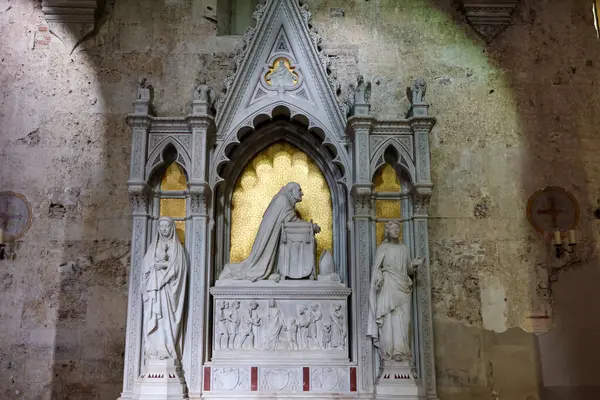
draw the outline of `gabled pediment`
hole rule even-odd
[[[302,114],[306,116],[311,126],[319,127],[330,135],[339,136],[344,135],[346,119],[338,105],[337,98],[330,83],[322,57],[317,47],[316,38],[309,28],[308,23],[311,14],[295,0],[268,0],[266,6],[259,5],[255,15],[257,22],[256,28],[251,28],[245,39],[246,46],[235,74],[229,85],[224,102],[219,108],[216,119],[219,137],[223,139],[235,133],[243,126],[260,114],[271,115],[274,108],[283,105],[291,109],[293,114]]]

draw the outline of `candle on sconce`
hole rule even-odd
[[[576,244],[576,239],[575,230],[569,230],[568,233],[569,244]]]
[[[0,228],[0,245],[3,245],[4,243],[4,232],[3,228]]]
[[[554,241],[556,245],[561,245],[562,243],[561,236],[561,232],[559,231],[555,231],[554,234]]]

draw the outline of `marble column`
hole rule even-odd
[[[211,232],[213,223],[209,215],[212,194],[207,181],[208,169],[207,161],[209,157],[212,146],[213,117],[208,104],[208,99],[204,98],[200,100],[196,99],[193,104],[193,113],[186,118],[192,132],[192,165],[188,184],[190,199],[191,235],[189,253],[191,266],[186,342],[185,346],[189,352],[184,366],[190,399],[199,399],[202,391],[202,366],[206,358],[206,352],[210,345],[206,340],[204,333],[206,329],[208,304],[208,289],[211,278],[210,245]]]
[[[142,354],[142,305],[140,287],[142,262],[146,250],[149,221],[149,206],[151,191],[145,180],[145,169],[147,153],[148,130],[150,126],[152,118],[149,114],[149,99],[143,100],[139,99],[134,102],[135,112],[128,116],[127,120],[132,129],[132,149],[130,169],[130,178],[128,182],[128,189],[131,199],[133,220],[131,257],[130,261],[128,313],[125,354],[123,398],[127,398],[132,393],[134,382],[140,373]]]
[[[369,138],[373,120],[368,117],[352,117],[349,121],[353,143],[354,175],[354,181],[351,192],[354,204],[352,248],[354,252],[351,273],[351,281],[353,293],[353,302],[352,307],[355,317],[354,329],[356,342],[353,357],[358,363],[357,385],[360,392],[372,392],[374,379],[374,350],[371,340],[367,335],[367,329],[369,306],[369,291],[373,229],[371,224],[372,202],[372,185],[370,173],[370,161]]]
[[[433,185],[431,181],[430,162],[429,135],[435,123],[435,119],[427,116],[428,105],[424,103],[418,106],[421,107],[420,116],[413,117],[410,121],[411,128],[414,134],[415,142],[416,170],[416,179],[413,195],[413,230],[415,257],[424,257],[428,260],[417,272],[415,292],[417,299],[418,309],[416,325],[416,330],[418,346],[419,370],[419,374],[426,391],[427,399],[437,399],[436,390],[433,336],[430,265],[428,230],[428,207]]]

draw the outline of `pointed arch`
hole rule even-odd
[[[350,158],[345,146],[339,140],[318,117],[301,108],[302,104],[293,104],[285,100],[280,100],[256,110],[253,114],[249,115],[234,128],[220,143],[215,150],[209,173],[209,183],[214,190],[224,179],[219,173],[230,160],[229,154],[232,148],[236,147],[248,136],[267,123],[282,118],[286,118],[304,126],[307,133],[312,133],[320,139],[320,143],[315,143],[316,147],[323,147],[322,151],[330,151],[333,155],[331,160],[343,173],[336,179],[347,187],[349,181],[348,177],[351,173],[351,165]]]
[[[223,154],[229,162],[222,162],[220,171],[214,166],[213,170],[223,178],[213,191],[215,195],[215,205],[214,216],[216,224],[216,248],[223,249],[215,255],[215,267],[218,273],[228,260],[230,244],[230,233],[231,203],[234,189],[240,175],[247,164],[259,153],[270,146],[278,142],[286,142],[304,152],[318,167],[323,175],[331,193],[333,208],[333,254],[336,266],[347,266],[347,234],[346,223],[349,209],[347,208],[349,192],[343,179],[345,172],[340,163],[333,161],[339,156],[333,151],[324,145],[318,131],[310,132],[307,127],[288,118],[287,120],[277,120],[264,123],[251,133],[243,136],[241,143],[231,144],[226,154],[223,147]],[[347,279],[347,271],[339,271],[342,279]]]
[[[154,150],[148,155],[145,171],[145,178],[149,183],[156,171],[165,166],[167,162],[165,158],[165,151],[170,145],[175,149],[177,156],[172,160],[168,160],[168,162],[175,162],[182,167],[189,180],[189,174],[188,167],[192,165],[190,158],[184,146],[172,136],[168,136],[156,146]]]
[[[409,152],[396,140],[391,137],[384,141],[373,151],[371,161],[371,179],[373,179],[377,170],[386,163],[391,163],[398,172],[404,171],[407,175],[411,184],[416,183],[416,170],[413,159]],[[386,151],[389,155],[391,149],[396,157],[386,157]]]
[[[265,109],[284,98],[290,104],[296,104],[308,114],[313,114],[329,131],[340,137],[344,135],[346,119],[340,108],[331,78],[326,67],[326,62],[318,43],[321,38],[309,27],[310,13],[296,1],[276,0],[269,0],[265,6],[259,4],[255,13],[257,21],[256,27],[250,29],[244,37],[245,49],[236,57],[237,65],[236,73],[226,82],[227,93],[216,117],[219,138],[223,138],[238,130],[240,125],[258,110]],[[281,57],[292,62],[292,67],[299,77],[298,81],[292,85],[276,87],[265,85],[264,78],[266,70],[274,60]]]

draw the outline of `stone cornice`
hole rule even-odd
[[[462,0],[462,10],[468,23],[483,40],[489,43],[494,39],[508,26],[512,23],[513,15],[521,0]]]
[[[42,10],[45,16],[46,20],[64,23],[94,23],[98,4],[97,5],[97,0],[42,0]]]

